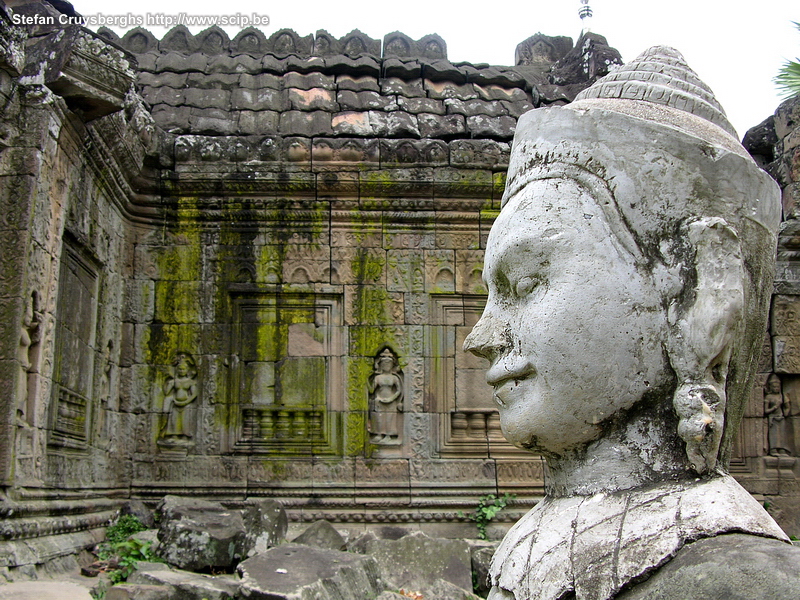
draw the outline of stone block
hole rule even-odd
[[[366,91],[356,92],[349,90],[340,90],[337,94],[337,101],[341,109],[347,111],[380,110],[393,110],[397,109],[396,97],[392,96],[384,96],[374,91]]]
[[[420,137],[419,127],[416,115],[412,115],[404,112],[398,111],[387,113],[382,113],[374,111],[369,111],[370,126],[372,127],[373,134],[379,137]]]
[[[335,78],[318,73],[310,73],[306,75],[294,72],[289,72],[284,78],[284,88],[296,88],[304,90],[310,90],[314,88],[322,88],[326,90],[336,90],[336,85]]]
[[[223,89],[187,89],[185,92],[184,104],[192,107],[204,109],[205,108],[213,108],[228,111],[231,107],[231,92]]]
[[[481,86],[476,85],[475,89],[479,96],[485,100],[503,100],[513,102],[528,102],[532,99],[527,95],[523,89],[517,88],[505,88],[497,85]]]
[[[235,89],[231,94],[231,107],[235,110],[248,110],[255,111],[270,110],[280,112],[289,109],[289,103],[284,91],[278,90],[271,88],[265,87],[260,89],[241,88]]]
[[[485,137],[506,140],[512,139],[516,125],[516,119],[509,116],[491,117],[483,115],[477,115],[475,116],[467,117],[467,128],[471,136],[480,138]]]
[[[242,511],[246,531],[248,552],[249,556],[264,552],[269,548],[276,546],[284,541],[288,527],[288,517],[280,503],[270,499],[256,499],[249,501]]]
[[[216,73],[208,75],[203,73],[173,74],[164,73],[171,76],[178,77],[182,76],[186,78],[184,86],[189,88],[202,89],[219,89],[231,91],[240,87],[240,75],[236,73]],[[170,87],[181,87],[174,85]]]
[[[360,600],[377,596],[382,588],[377,564],[372,557],[294,544],[286,544],[250,558],[241,563],[237,569],[241,577],[240,595],[255,600],[293,600],[303,598],[313,598],[317,600]]]
[[[397,540],[374,540],[366,543],[366,553],[377,561],[383,581],[387,588],[413,590],[432,585],[440,578],[464,589],[472,589],[471,558],[469,546],[464,540],[451,540],[430,538],[422,532],[413,532]]]
[[[768,451],[767,428],[767,421],[762,417],[746,417],[741,420],[739,434],[739,438],[736,443],[741,453],[741,458],[756,457],[766,455]]]
[[[515,102],[504,101],[500,101],[500,105],[504,106],[509,116],[519,119],[521,115],[536,107],[529,101],[525,100],[513,101]]]
[[[141,72],[137,73],[137,82],[138,86],[147,86],[155,88],[168,87],[177,89],[181,89],[187,86],[187,82],[190,75],[186,73],[179,73],[169,72],[157,73]],[[204,80],[206,75],[194,72],[191,76],[193,81]],[[189,85],[193,87],[199,87],[192,84]]]
[[[420,78],[422,71],[422,67],[419,61],[415,59],[403,59],[396,57],[386,57],[383,62],[383,67],[384,77],[394,77],[406,80],[416,79]]]
[[[159,586],[163,589],[171,589],[174,593],[169,598],[181,598],[181,600],[233,600],[237,597],[238,585],[237,580],[230,576],[212,576],[195,573],[183,570],[171,569],[157,563],[143,563],[128,580],[129,583],[144,586]]]
[[[247,74],[256,75],[262,72],[262,66],[261,59],[244,54],[240,54],[235,56],[221,55],[209,57],[206,71],[209,75],[214,74]]]
[[[283,78],[269,73],[261,73],[256,75],[246,74],[239,75],[239,86],[243,88],[252,89],[270,88],[272,89],[279,90],[283,89]]]
[[[174,107],[167,105],[161,104],[153,107],[151,114],[155,123],[167,132],[177,134],[188,133],[190,125],[191,108],[183,106],[179,107]]]
[[[156,61],[156,71],[161,72],[167,72],[184,73],[193,71],[198,72],[206,72],[208,58],[204,55],[199,53],[186,55],[178,52],[167,52],[159,56]]]
[[[380,160],[383,165],[399,164],[407,166],[413,164],[417,164],[429,166],[442,166],[449,163],[449,155],[447,143],[441,140],[433,140],[429,139],[421,140],[391,140],[381,139],[380,144]]]
[[[464,101],[478,98],[479,96],[473,84],[467,84],[459,85],[448,81],[438,82],[434,82],[426,79],[424,82],[424,87],[429,97],[443,100],[446,99],[456,99]]]
[[[246,135],[274,135],[278,133],[279,125],[279,112],[265,110],[257,111],[243,110],[239,112],[238,125],[239,132]]]
[[[394,77],[386,77],[380,81],[381,94],[386,95],[395,95],[404,96],[409,98],[418,97],[426,97],[426,92],[421,79],[407,81]]]
[[[781,103],[775,113],[774,121],[775,127],[775,133],[780,141],[800,126],[800,98],[794,97]]]
[[[507,109],[501,102],[497,101],[471,100],[465,101],[453,98],[444,99],[443,103],[449,114],[458,114],[466,116],[486,115],[491,116],[503,116],[508,115]]]
[[[240,513],[227,510],[219,504],[193,498],[181,498],[174,496],[166,496],[158,508],[160,526],[158,536],[160,543],[158,549],[159,556],[168,562],[182,569],[198,571],[209,568],[225,569],[230,567],[246,556],[247,550],[244,522]]]
[[[420,135],[425,138],[437,138],[450,139],[462,136],[466,133],[465,120],[464,116],[459,114],[441,115],[425,113],[417,115],[419,125]]]
[[[337,530],[328,522],[324,520],[317,520],[309,526],[298,536],[291,543],[305,545],[323,549],[336,550],[344,550],[346,544],[345,540]]]
[[[375,57],[363,55],[356,58],[342,55],[338,55],[325,58],[325,69],[327,73],[338,75],[343,73],[366,76],[379,77],[381,70],[381,61]]]
[[[376,77],[368,76],[338,75],[336,78],[336,88],[339,90],[347,90],[356,92],[365,91],[373,91],[377,92],[381,89]]]
[[[336,96],[333,90],[318,87],[309,89],[289,88],[287,90],[288,101],[292,110],[310,111],[313,110],[323,110],[331,112],[338,110],[338,105],[336,102]]]
[[[201,135],[233,135],[237,132],[238,116],[227,111],[218,109],[210,109],[191,108],[189,123],[192,132]]]
[[[327,136],[334,134],[331,124],[331,114],[327,112],[319,111],[308,112],[295,110],[282,113],[280,117],[279,132],[285,136],[299,136],[304,137]]]
[[[775,295],[772,300],[771,321],[771,331],[772,335],[785,336],[800,336],[800,296],[788,295]]]
[[[357,112],[349,111],[337,114],[332,117],[332,131],[334,135],[338,135],[368,137],[373,135],[373,130],[370,121],[370,112]]]
[[[800,374],[800,337],[792,336],[773,336],[772,340],[773,344],[773,350],[774,372],[784,374]]]
[[[175,587],[153,584],[122,583],[113,586],[105,593],[104,600],[172,600],[176,592]]]

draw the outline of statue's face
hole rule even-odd
[[[512,444],[556,456],[600,437],[609,418],[637,403],[645,393],[664,382],[667,369],[662,343],[665,333],[665,319],[654,284],[638,270],[633,258],[616,243],[603,214],[586,189],[570,179],[535,180],[510,199],[492,227],[486,248],[484,278],[490,292],[485,312],[465,342],[465,349],[490,360],[487,381],[493,388],[504,434]]]

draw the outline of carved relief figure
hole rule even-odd
[[[400,444],[402,427],[403,377],[396,357],[390,348],[385,348],[376,358],[374,362],[374,370],[369,380],[369,425],[370,441],[375,444],[384,445]]]
[[[785,417],[789,416],[790,410],[787,400],[782,393],[780,377],[773,373],[768,378],[764,390],[764,412],[768,419],[769,454],[774,456],[791,455],[790,440],[786,427],[788,423]]]
[[[490,360],[487,381],[493,388],[504,436],[515,445],[543,455],[547,462],[546,497],[510,530],[495,554],[490,572],[492,600],[620,599],[714,597],[721,580],[747,597],[782,597],[780,590],[795,589],[800,579],[800,553],[761,506],[726,471],[732,441],[752,380],[751,366],[765,330],[780,209],[778,186],[745,153],[714,97],[675,50],[659,46],[583,91],[571,105],[533,110],[519,118],[501,210],[487,240],[484,274],[489,293],[484,313],[465,342],[465,349]],[[767,564],[787,564],[772,583],[762,584],[751,568],[756,554]],[[702,581],[679,565],[704,560]]]
[[[170,375],[165,384],[163,410],[166,416],[166,422],[162,432],[160,443],[167,443],[171,445],[187,445],[191,443],[193,436],[191,424],[187,422],[187,409],[196,399],[198,395],[197,370],[193,358],[188,353],[179,353],[173,363]]]
[[[16,417],[18,425],[26,426],[32,423],[36,389],[35,382],[35,376],[38,372],[39,352],[41,333],[41,313],[39,307],[39,294],[35,291],[31,295],[30,300],[26,305],[21,328],[18,353],[20,372],[18,380]]]

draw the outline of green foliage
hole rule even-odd
[[[483,540],[487,540],[487,535],[486,530],[488,525],[500,511],[506,507],[508,503],[514,500],[516,496],[511,494],[506,493],[500,498],[493,494],[489,494],[481,497],[475,511],[466,517],[475,522],[479,533],[479,538]],[[464,516],[463,512],[459,512],[459,516]]]
[[[162,560],[152,552],[150,542],[135,539],[130,537],[134,534],[147,529],[138,518],[132,515],[122,515],[114,525],[108,527],[106,531],[106,541],[100,545],[97,556],[115,566],[109,573],[109,580],[114,584],[126,581],[136,568],[138,561],[160,562]]]
[[[119,517],[116,523],[110,526],[106,530],[106,542],[113,545],[127,540],[132,535],[148,528],[134,515],[124,515]]]
[[[160,562],[162,560],[152,552],[150,543],[132,538],[115,544],[104,544],[98,553],[101,559],[110,561],[116,564],[116,568],[109,572],[109,579],[114,584],[126,581],[135,570],[139,561]]]
[[[774,81],[783,95],[790,97],[800,94],[800,57],[794,61],[787,61],[781,68]],[[800,21],[793,24],[800,30]]]

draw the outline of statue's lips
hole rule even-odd
[[[528,364],[524,368],[507,373],[500,377],[492,377],[492,368],[487,374],[487,382],[494,387],[493,399],[498,404],[500,408],[507,408],[510,399],[509,396],[514,394],[517,388],[525,382],[532,379],[536,374],[536,370],[533,366]]]

